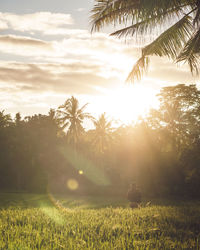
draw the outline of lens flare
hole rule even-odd
[[[74,179],[71,179],[67,180],[67,186],[70,190],[74,190],[73,191],[78,189],[79,185],[77,181]]]
[[[94,183],[100,186],[108,186],[110,185],[110,181],[107,175],[91,161],[88,159],[83,155],[82,154],[75,151],[68,147],[64,148],[61,147],[60,150],[61,153],[70,164],[77,170],[80,175],[83,174],[84,174],[84,176]]]

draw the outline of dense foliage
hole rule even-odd
[[[195,197],[199,196],[200,180],[200,158],[199,154],[200,138],[200,92],[195,85],[187,86],[183,84],[163,88],[159,95],[160,105],[157,109],[151,110],[147,117],[130,126],[123,126],[116,128],[112,128],[112,123],[108,121],[105,114],[101,115],[97,121],[89,114],[84,112],[84,106],[79,108],[77,98],[71,97],[57,111],[51,110],[48,115],[35,115],[22,119],[18,112],[14,120],[2,110],[0,114],[0,190],[18,190],[43,192],[49,189],[59,192],[73,192],[87,194],[126,194],[129,184],[134,180],[141,189],[143,194],[151,196],[162,196],[177,195]],[[90,119],[94,122],[94,129],[87,131],[83,128],[83,122],[85,118]]]

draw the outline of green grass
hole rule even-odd
[[[130,209],[126,200],[114,198],[100,198],[64,196],[57,196],[55,199],[44,195],[18,194],[5,194],[0,194],[0,249],[86,249],[200,249],[200,202],[177,202],[175,203],[165,202],[165,205],[155,203],[149,206],[136,209]]]

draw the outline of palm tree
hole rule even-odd
[[[95,120],[93,121],[95,128],[93,131],[93,142],[97,149],[98,153],[104,153],[105,151],[109,146],[111,142],[112,137],[111,136],[112,129],[111,125],[112,123],[111,121],[107,121],[105,113],[101,114],[98,120]]]
[[[93,25],[91,30],[100,30],[104,25],[113,24],[124,24],[125,28],[118,30],[111,34],[112,35],[120,37],[126,37],[136,35],[136,38],[140,37],[144,38],[144,35],[151,35],[159,32],[159,35],[151,42],[142,48],[141,56],[133,67],[127,79],[130,81],[140,80],[143,74],[147,69],[149,61],[149,56],[155,55],[161,57],[166,56],[172,59],[176,62],[188,62],[191,72],[198,74],[199,70],[200,40],[200,0],[160,0],[156,1],[146,0],[95,0],[96,2],[92,10],[91,20]]]
[[[76,146],[77,143],[81,135],[84,131],[82,124],[85,118],[91,119],[93,118],[89,113],[85,112],[84,111],[84,110],[88,104],[83,105],[80,109],[79,104],[79,103],[77,99],[76,98],[72,96],[72,97],[67,99],[65,103],[59,107],[57,113],[60,121],[62,125],[62,129],[63,129],[67,128],[68,130],[67,135],[69,142]]]

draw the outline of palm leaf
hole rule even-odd
[[[182,14],[182,7],[181,9],[179,5],[178,7],[174,8],[172,8],[164,12],[164,11],[156,15],[151,15],[151,17],[150,18],[146,18],[140,22],[138,22],[134,24],[124,28],[111,33],[111,36],[117,36],[120,38],[124,36],[129,36],[127,35],[133,36],[134,34],[139,35],[144,35],[151,32],[155,29],[158,29],[158,26],[162,27],[165,23],[170,21],[170,19],[177,20],[179,19]]]
[[[151,43],[142,49],[142,57],[137,61],[127,79],[127,81],[131,81],[133,82],[136,80],[140,80],[143,74],[146,70],[148,66],[148,62],[147,57],[152,55],[163,56],[167,56],[173,59],[175,59],[178,55],[180,48],[182,48],[191,34],[192,25],[191,18],[189,15],[185,15],[185,16],[172,26],[164,32],[156,39]]]
[[[96,0],[94,7],[91,12],[92,12],[91,20],[92,24],[92,31],[95,30],[99,31],[105,24],[107,25],[112,23],[117,24],[127,23],[127,21],[135,22],[133,21],[139,22],[156,15],[162,15],[168,11],[175,11],[182,10],[182,8],[187,6],[190,7],[194,4],[196,0],[179,0],[181,1],[173,0],[170,1],[168,0],[157,1],[143,0],[142,1],[138,0]]]
[[[161,56],[167,56],[173,59],[177,58],[178,52],[183,46],[191,35],[192,25],[191,18],[189,15],[185,15],[185,16],[172,26],[164,32],[156,39],[151,43],[142,49],[142,52],[144,56],[154,55]]]
[[[83,105],[77,112],[79,114],[81,114],[87,106],[89,104],[87,103]]]
[[[69,126],[69,122],[64,123],[66,124],[62,124],[64,125],[60,128],[64,130],[65,128]]]
[[[196,0],[197,11],[193,22],[195,26],[196,25],[199,26],[200,20],[200,0]]]
[[[99,31],[105,24],[109,24],[113,22],[116,24],[117,23],[122,23],[127,22],[128,18],[129,15],[133,16],[133,11],[136,15],[136,12],[139,8],[139,0],[125,0],[127,1],[121,0],[96,0],[97,3],[95,5],[92,11],[91,21],[92,23],[92,31],[96,30]]]
[[[200,45],[200,29],[195,32],[186,44],[185,46],[179,55],[176,62],[187,61],[190,67],[191,72],[194,73],[194,71],[197,75],[199,72],[199,63]]]
[[[156,28],[160,27],[164,28],[173,21],[175,24],[170,27],[160,35],[150,44],[142,49],[142,56],[133,68],[127,79],[133,81],[136,79],[140,79],[148,65],[148,56],[154,55],[161,56],[167,56],[175,60],[189,39],[191,45],[190,38],[195,27],[199,23],[200,17],[200,0],[132,0],[96,0],[92,13],[91,19],[93,24],[92,30],[99,30],[106,24],[129,24],[129,26],[114,32],[110,35],[115,35],[120,37],[130,35],[144,35]],[[198,57],[197,53],[191,53],[187,60],[188,60],[191,70],[197,71],[198,67]],[[195,40],[197,45],[195,47],[199,44],[196,36]],[[174,20],[177,17],[179,21]],[[188,49],[191,47],[188,43]],[[187,47],[186,45],[185,50],[186,52]],[[183,56],[184,52],[180,55]]]
[[[149,62],[149,58],[147,57],[142,56],[136,63],[129,74],[126,81],[129,82],[135,82],[135,80],[140,80],[145,71],[147,70]]]

